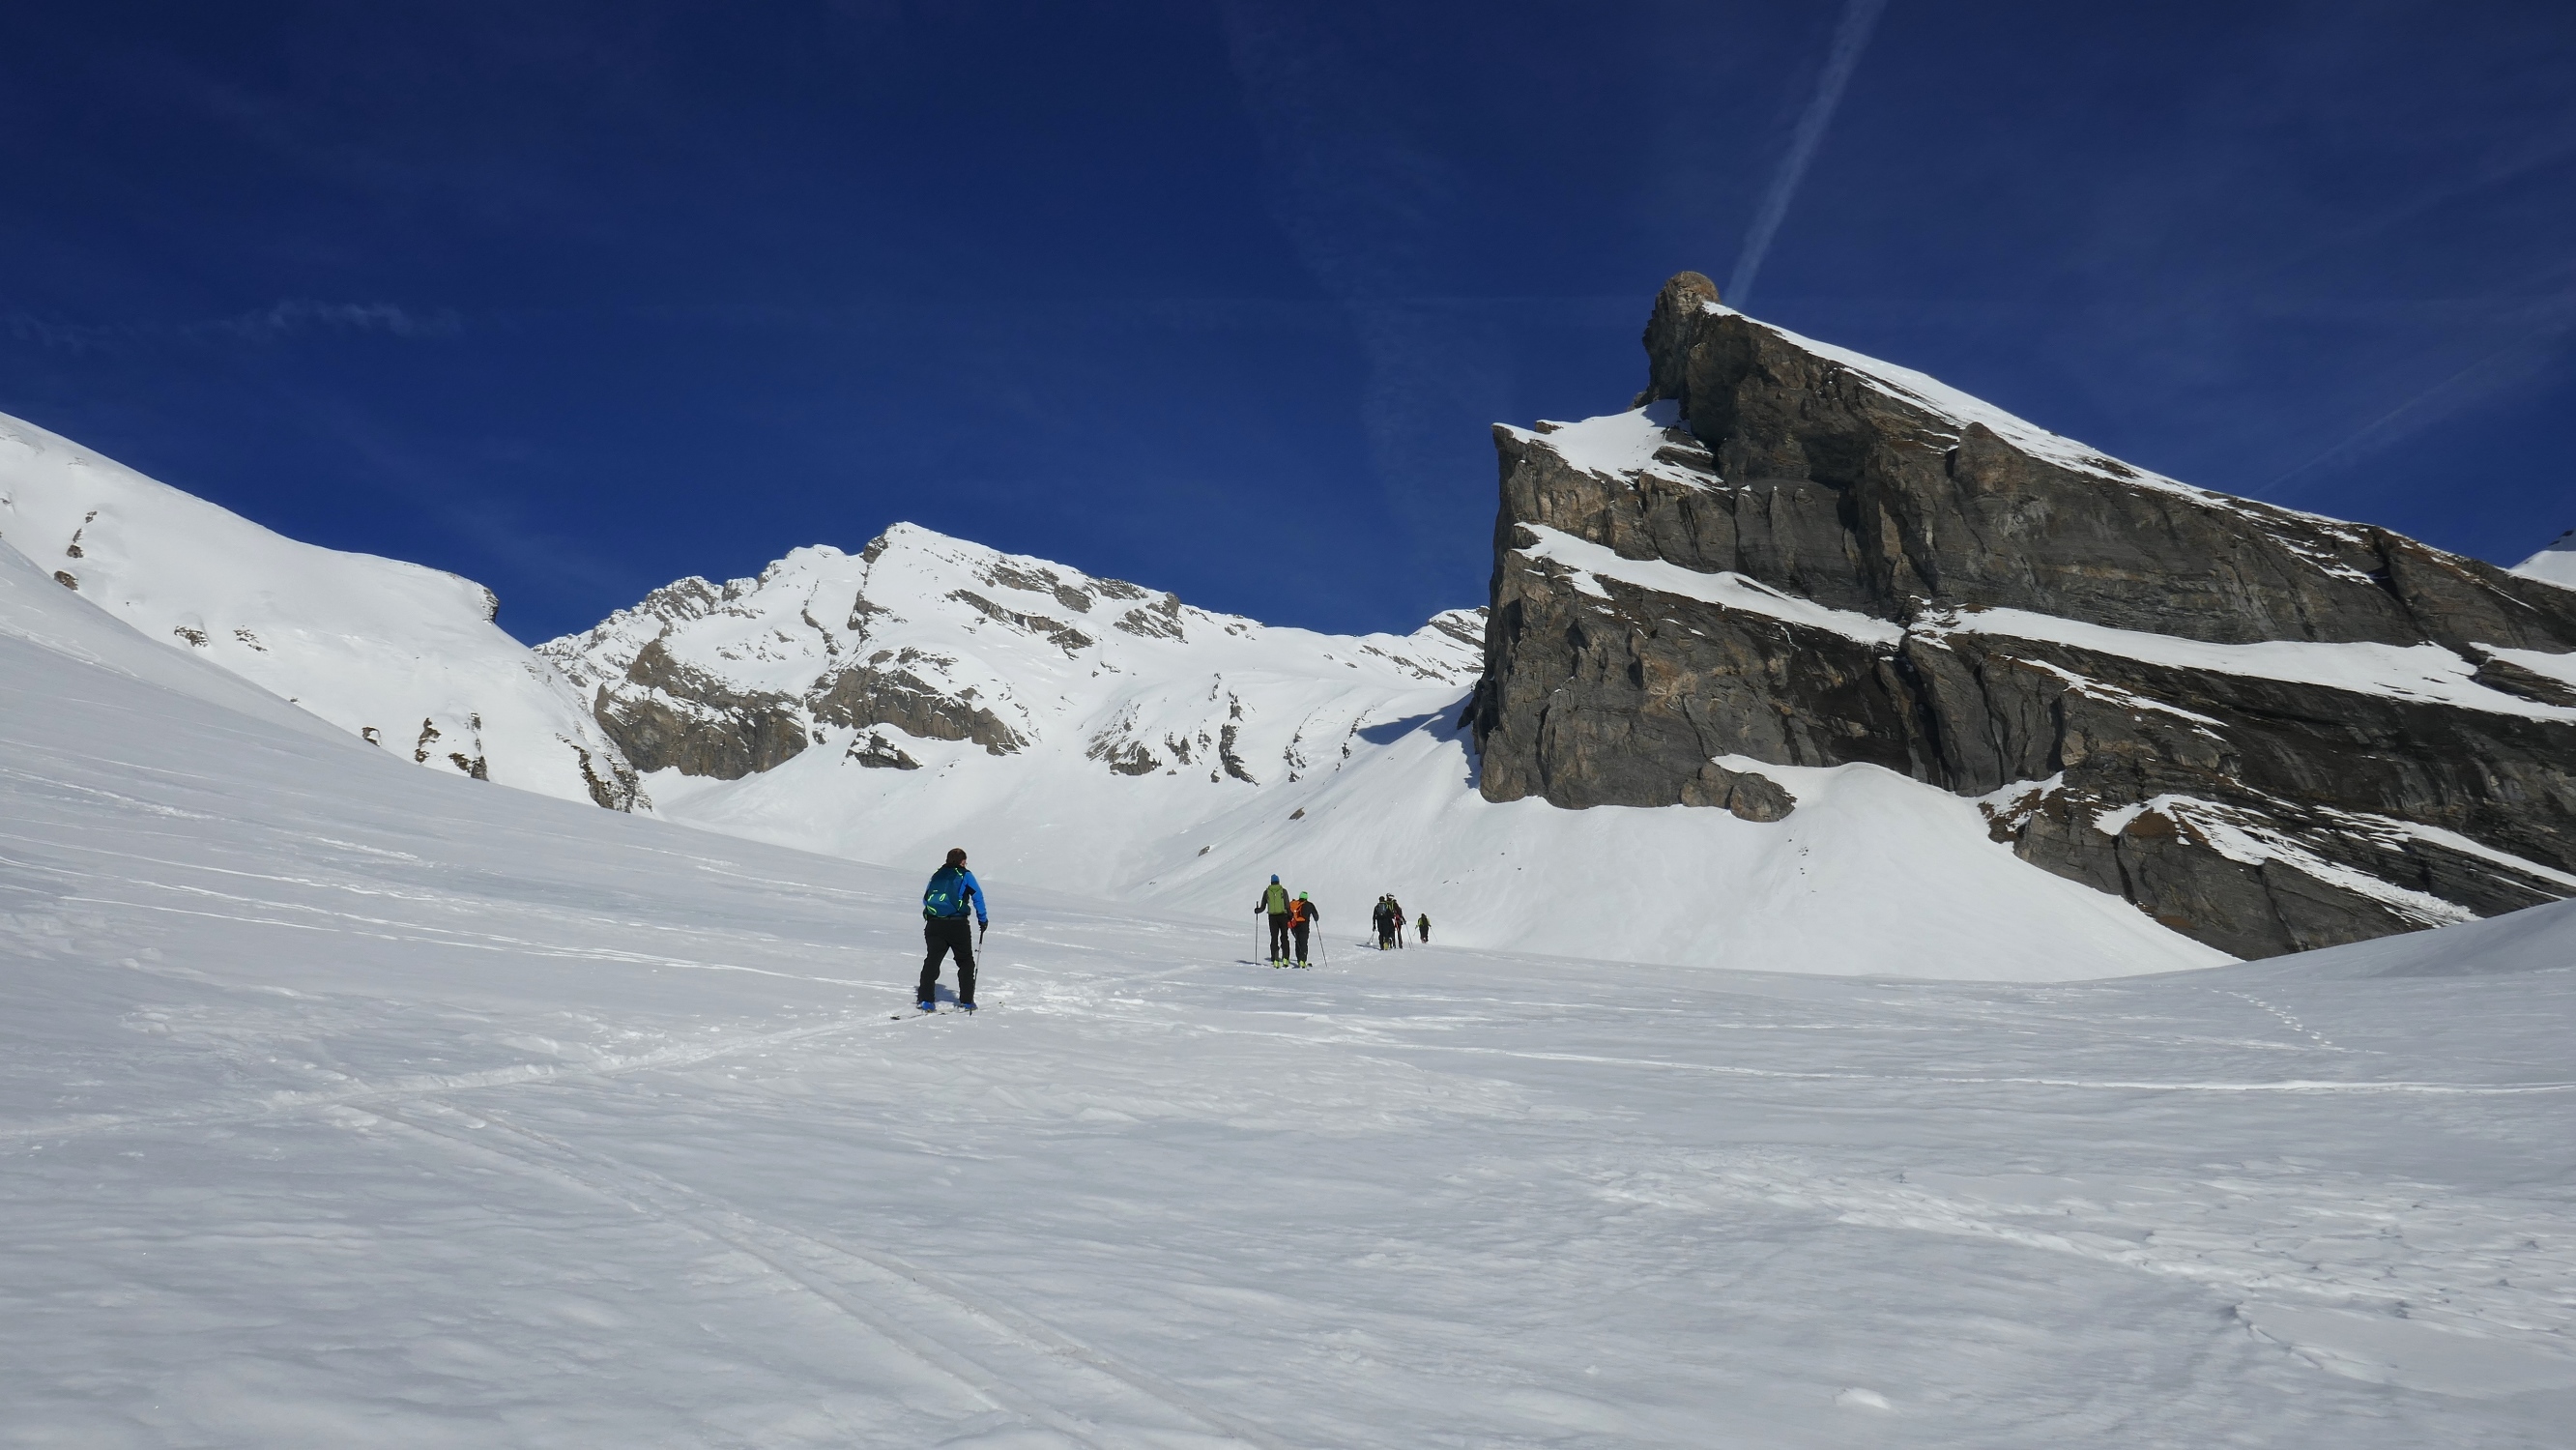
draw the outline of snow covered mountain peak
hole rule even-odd
[[[1198,609],[1164,593],[899,523],[853,555],[823,544],[796,549],[748,579],[675,581],[584,633],[538,647],[575,683],[593,692],[596,716],[644,771],[731,780],[768,770],[814,747],[838,740],[845,759],[865,767],[919,768],[923,741],[969,745],[991,756],[1010,756],[1045,742],[1072,743],[1116,774],[1210,772],[1210,783],[1262,779],[1235,745],[1260,731],[1259,677],[1285,674],[1369,689],[1464,688],[1481,664],[1481,611],[1450,611],[1410,636],[1331,637]],[[1270,774],[1295,779],[1304,761],[1292,726]]]
[[[443,570],[300,543],[120,464],[28,422],[0,415],[0,539],[54,579],[156,641],[208,660],[348,732],[428,767],[618,809],[638,806],[633,772],[566,682],[494,623],[499,601],[486,587]]]
[[[2515,566],[2512,572],[2522,576],[2576,589],[2576,529],[2570,529],[2550,544]]]

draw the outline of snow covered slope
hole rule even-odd
[[[2513,573],[2576,589],[2576,529],[2571,529],[2545,548],[2515,566]]]
[[[929,861],[884,871],[414,770],[314,723],[0,559],[0,1373],[0,1439],[33,1446],[981,1447],[985,1450],[1846,1447],[2258,1445],[2284,1450],[2561,1447],[2576,1400],[2576,1208],[2565,1123],[2576,1092],[2576,972],[2545,959],[2455,976],[2350,971],[2362,953],[2496,965],[2503,932],[2564,940],[2565,906],[2304,958],[2108,982],[2020,986],[1661,971],[1442,947],[1393,958],[1349,951],[1309,973],[1244,964],[1233,915],[1216,921],[1048,895],[988,870],[997,908],[979,1017],[899,1015],[919,949],[915,897]]]
[[[2343,977],[2436,977],[2528,973],[2576,974],[2576,901],[2563,901],[2435,931],[2364,942],[2280,959],[2280,974],[2289,979],[2313,979]]]
[[[384,558],[329,550],[291,540],[17,419],[0,416],[0,540],[55,579],[157,641],[212,662],[333,724],[414,762],[545,794],[626,809],[636,804],[632,773],[564,680],[491,622],[498,605],[487,589],[454,575]]]
[[[1874,766],[1774,772],[1798,794],[1795,818],[1766,824],[1690,808],[1561,810],[1535,799],[1496,804],[1480,797],[1460,713],[1481,665],[1481,612],[1451,611],[1409,636],[1334,637],[1213,614],[1137,587],[899,524],[858,554],[800,548],[753,580],[680,580],[587,633],[538,647],[596,696],[598,717],[642,768],[658,810],[677,821],[872,862],[919,861],[964,844],[980,868],[1048,887],[1245,920],[1270,873],[1315,896],[1328,922],[1360,924],[1381,892],[1433,920],[1437,941],[1663,962],[1945,977],[2049,979],[2174,969],[2226,961],[2108,896],[2026,866],[1993,840],[1976,803]]]

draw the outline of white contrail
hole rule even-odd
[[[1755,216],[1726,290],[1726,301],[1739,307],[1748,301],[1754,279],[1827,128],[1887,0],[1848,0],[1816,91],[1796,127],[1789,146]]]

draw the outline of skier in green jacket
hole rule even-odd
[[[1256,914],[1267,914],[1269,919],[1270,957],[1274,965],[1286,963],[1290,947],[1291,898],[1275,873],[1256,905]]]

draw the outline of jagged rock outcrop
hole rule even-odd
[[[1704,804],[1762,820],[1791,806],[1744,794],[1747,764],[1882,766],[1985,801],[1995,834],[2036,865],[2126,896],[2169,926],[2241,956],[2269,955],[2516,908],[2576,889],[2576,591],[2434,549],[2391,532],[2207,492],[2117,462],[1914,373],[1797,337],[1721,307],[1707,279],[1686,272],[1665,286],[1646,331],[1650,384],[1624,415],[1496,433],[1503,477],[1485,675],[1472,708],[1487,798],[1543,797],[1561,806]]]
[[[872,652],[867,663],[837,671],[820,680],[805,701],[814,721],[852,727],[891,725],[917,738],[973,742],[995,756],[1010,754],[1026,745],[1026,738],[973,698],[973,692],[949,693],[926,681],[915,667],[926,664],[949,668],[956,660],[907,648]],[[1059,629],[1039,628],[1032,630],[1056,642]]]
[[[779,692],[736,690],[720,679],[676,661],[660,637],[639,650],[618,688],[600,685],[594,698],[594,716],[640,771],[676,768],[686,775],[733,779],[770,769],[803,751],[809,737],[795,697]]]

